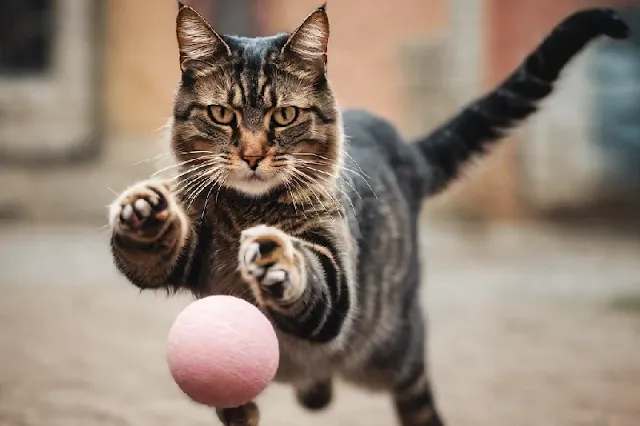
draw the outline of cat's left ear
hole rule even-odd
[[[227,58],[231,55],[231,50],[225,41],[211,27],[201,15],[191,8],[177,3],[181,5],[176,20],[176,29],[180,58],[181,68],[183,72],[189,68],[198,66],[197,62],[209,62],[214,63]]]
[[[282,54],[286,64],[293,67],[298,71],[303,73],[303,76],[315,79],[325,74],[327,59],[327,50],[329,38],[329,22],[326,10],[326,3],[309,15],[304,21],[290,36],[282,50]]]

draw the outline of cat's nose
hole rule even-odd
[[[242,159],[247,163],[251,170],[255,171],[259,165],[260,161],[264,159],[264,156],[256,155],[252,155],[254,156],[243,156]]]

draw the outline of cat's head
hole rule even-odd
[[[172,146],[178,162],[182,162],[181,173],[192,185],[191,191],[209,187],[213,182],[253,197],[265,195],[277,188],[285,188],[292,191],[312,184],[325,185],[332,183],[341,159],[342,135],[340,114],[326,77],[327,47],[329,36],[329,21],[324,6],[312,12],[294,32],[267,37],[254,38],[220,35],[195,11],[188,7],[180,7],[177,19],[177,36],[182,77],[175,96],[172,135]]]

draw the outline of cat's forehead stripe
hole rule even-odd
[[[251,39],[232,36],[225,36],[225,40],[229,45],[236,59],[234,66],[234,80],[237,87],[229,97],[230,104],[237,108],[244,108],[248,107],[269,109],[275,105],[275,91],[273,87],[275,67],[271,64],[278,55],[288,36],[284,33],[276,36]]]
[[[240,105],[234,105],[237,106],[241,106],[247,103],[246,88],[243,84],[242,76],[244,65],[244,59],[240,57],[240,59],[234,68],[234,80],[235,84],[234,86],[239,92],[240,101]]]
[[[235,84],[232,88],[229,94],[229,102],[233,108],[239,108],[243,105],[242,94],[242,90],[239,85],[240,84]]]

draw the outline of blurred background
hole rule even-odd
[[[107,204],[130,183],[148,177],[168,147],[162,129],[171,112],[172,95],[179,76],[175,28],[176,2],[169,0],[0,0],[0,426],[216,424],[212,413],[187,401],[171,380],[164,362],[164,339],[174,316],[191,299],[139,292],[118,275],[111,264],[105,225]],[[467,170],[464,179],[426,206],[423,233],[428,264],[423,295],[430,317],[430,364],[441,408],[450,425],[640,426],[640,35],[627,42],[595,42],[568,66],[556,92],[537,115],[483,160]],[[640,33],[640,1],[531,0],[333,0],[327,5],[332,28],[328,73],[343,107],[365,107],[393,121],[408,138],[432,129],[466,102],[499,83],[561,18],[577,9],[597,5],[616,6],[636,33]],[[275,386],[262,397],[263,425],[394,425],[390,403],[384,395],[369,395],[341,385],[334,406],[321,416],[302,413],[289,390]],[[183,2],[199,10],[219,32],[258,36],[292,30],[319,4],[316,0],[192,0]]]

